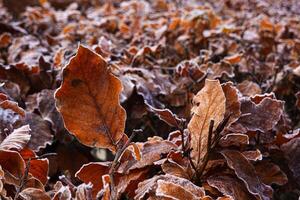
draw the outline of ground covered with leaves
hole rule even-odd
[[[96,199],[111,200],[123,199],[176,200],[243,200],[298,199],[300,191],[300,3],[296,0],[272,0],[178,1],[158,0],[144,1],[48,0],[0,0],[0,199],[9,200],[25,199],[40,200],[92,200]]]

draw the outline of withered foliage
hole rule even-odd
[[[29,199],[36,200],[115,200],[119,199],[178,200],[245,200],[298,199],[300,194],[300,30],[300,3],[295,0],[233,0],[219,1],[143,0],[113,1],[91,0],[0,0],[0,199],[9,200]]]

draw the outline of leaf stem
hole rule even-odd
[[[115,185],[114,175],[118,168],[120,163],[119,164],[119,160],[123,154],[123,153],[131,143],[136,134],[142,132],[142,130],[140,129],[134,129],[131,135],[125,144],[120,148],[118,148],[116,155],[111,165],[109,172],[110,179],[111,183],[110,184],[111,194],[110,199],[112,200],[116,200],[117,198],[117,193]]]

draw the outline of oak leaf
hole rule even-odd
[[[66,128],[73,134],[76,136],[79,141],[86,145],[93,147],[109,148],[110,150],[115,151],[117,143],[122,137],[124,133],[126,114],[124,109],[120,106],[119,97],[122,87],[120,80],[110,73],[109,69],[105,60],[100,56],[83,46],[79,46],[77,53],[70,61],[68,65],[64,68],[63,77],[63,82],[60,88],[56,91],[55,96],[58,110],[59,110],[63,117]]]
[[[189,130],[191,135],[191,147],[193,150],[191,153],[192,158],[199,164],[206,154],[208,146],[208,135],[210,123],[211,120],[214,120],[214,130],[218,125],[223,120],[225,112],[225,105],[226,99],[224,93],[220,84],[218,80],[206,80],[204,88],[200,91],[196,95],[193,100],[193,104],[192,111],[193,115],[188,125]]]

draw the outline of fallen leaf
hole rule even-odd
[[[23,198],[25,199],[38,200],[49,200],[51,199],[49,195],[44,191],[39,189],[33,188],[26,188],[28,189],[24,189],[19,195]]]
[[[242,115],[238,120],[236,123],[241,125],[249,131],[257,131],[266,132],[274,128],[274,127],[280,119],[281,116],[283,112],[283,108],[284,102],[279,100],[273,99],[272,99],[268,97],[262,100],[259,104],[255,104],[255,103],[247,99],[242,100],[241,108],[242,114]]]
[[[199,197],[204,197],[205,194],[204,189],[193,184],[193,183],[186,179],[170,175],[158,175],[160,176],[155,176],[140,183],[139,182],[138,188],[136,191],[136,196],[133,198],[137,200],[143,199],[148,194],[150,194],[150,196],[167,198],[174,199],[199,199]]]
[[[60,88],[56,91],[55,96],[57,100],[57,108],[62,115],[67,129],[78,138],[79,141],[86,145],[93,147],[109,148],[111,150],[115,152],[118,141],[122,138],[124,131],[126,115],[125,111],[120,105],[119,100],[119,96],[122,88],[121,83],[115,76],[110,73],[105,60],[100,56],[83,46],[79,46],[76,56],[73,57],[69,63],[64,69],[64,79]]]
[[[288,181],[288,179],[285,173],[275,164],[271,162],[267,161],[260,161],[254,165],[257,173],[264,184],[271,185],[273,184],[282,185],[286,184]]]
[[[298,160],[300,152],[300,138],[298,137],[296,138],[294,138],[288,142],[282,145],[281,148],[288,162],[288,165],[294,176],[298,184],[300,184],[300,164]]]
[[[224,174],[221,174],[217,176],[212,176],[207,179],[208,184],[213,187],[217,189],[224,195],[226,195],[232,198],[237,200],[240,199],[256,199],[254,196],[249,193],[243,182],[232,176]]]
[[[240,152],[233,150],[223,150],[221,153],[225,158],[229,167],[234,170],[237,177],[245,183],[247,188],[251,194],[252,194],[259,197],[259,199],[264,200],[270,200],[272,197],[273,189],[269,186],[268,186],[261,182],[256,172],[254,167]]]
[[[19,151],[23,149],[27,144],[30,139],[31,135],[29,134],[31,130],[30,131],[29,125],[25,125],[21,127],[17,129],[16,129],[9,135],[0,143],[0,150],[14,150]]]

